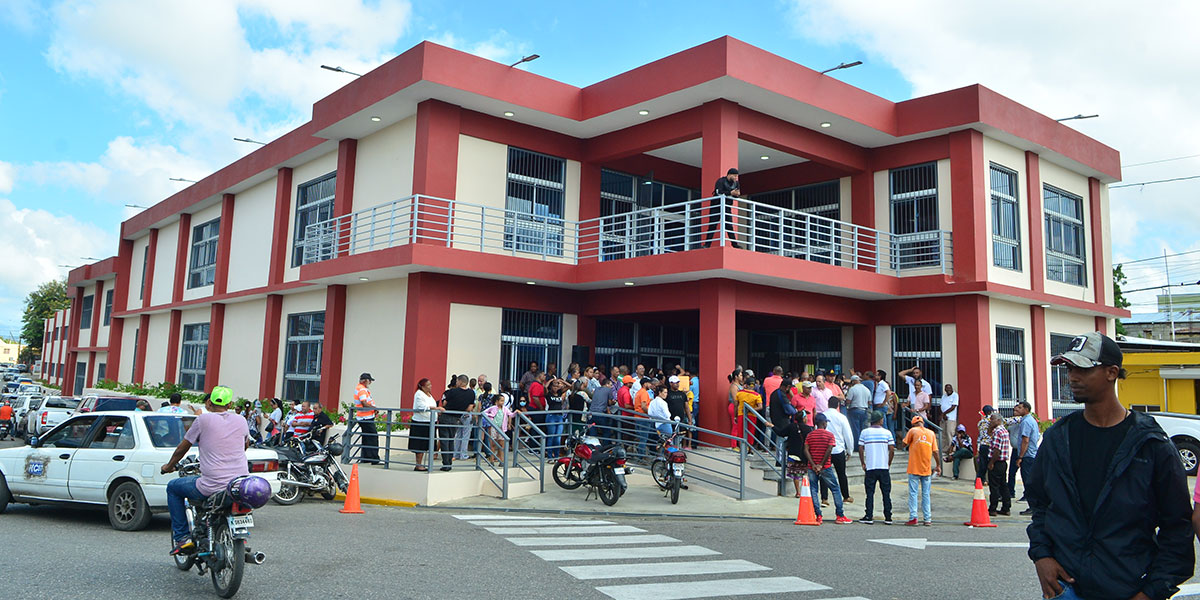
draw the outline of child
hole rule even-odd
[[[504,451],[508,438],[509,423],[515,413],[505,405],[504,394],[491,396],[492,404],[482,412],[486,423],[485,428],[490,434],[488,437],[491,456],[487,457],[490,463],[495,464],[495,456],[499,455],[502,462],[505,455]]]

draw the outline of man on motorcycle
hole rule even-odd
[[[0,405],[0,428],[7,426],[7,431],[12,432],[13,409],[9,400],[4,400],[3,405]]]
[[[229,409],[234,394],[229,387],[216,386],[206,399],[206,411],[197,417],[169,460],[159,471],[164,474],[174,471],[178,463],[195,444],[199,449],[199,464],[202,474],[197,477],[181,477],[173,479],[167,484],[168,507],[172,525],[173,548],[170,554],[191,553],[196,549],[188,530],[184,499],[199,501],[224,489],[232,479],[249,474],[245,450],[250,442],[247,420]]]

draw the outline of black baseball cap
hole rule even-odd
[[[365,372],[360,375],[359,380],[368,380],[373,382],[374,380],[370,373]]]
[[[735,168],[731,168],[727,171],[727,175],[734,175],[739,174],[738,169]]]
[[[1123,352],[1115,341],[1100,332],[1091,332],[1073,338],[1067,351],[1055,356],[1051,360],[1052,365],[1070,364],[1085,369],[1103,365],[1109,365],[1121,367],[1123,362]]]

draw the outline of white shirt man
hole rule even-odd
[[[828,420],[828,430],[834,435],[835,443],[831,453],[835,455],[842,453],[853,447],[854,441],[853,433],[848,419],[838,410],[829,409],[823,413]]]
[[[952,439],[958,423],[957,415],[959,400],[959,396],[951,384],[946,384],[944,388],[944,393],[941,399],[941,409],[945,420],[945,425],[942,431],[942,438],[946,445],[942,447],[948,447],[949,440]]]
[[[883,411],[882,406],[885,402],[889,393],[891,392],[890,387],[886,381],[881,379],[876,382],[872,403],[874,409]]]

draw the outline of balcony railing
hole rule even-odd
[[[894,275],[953,273],[951,233],[941,230],[896,234],[798,211],[741,199],[707,198],[580,221],[570,221],[554,215],[524,212],[420,195],[415,195],[307,226],[302,246],[304,264],[410,244],[421,243],[574,264],[683,252],[714,245],[733,246],[757,252]]]

